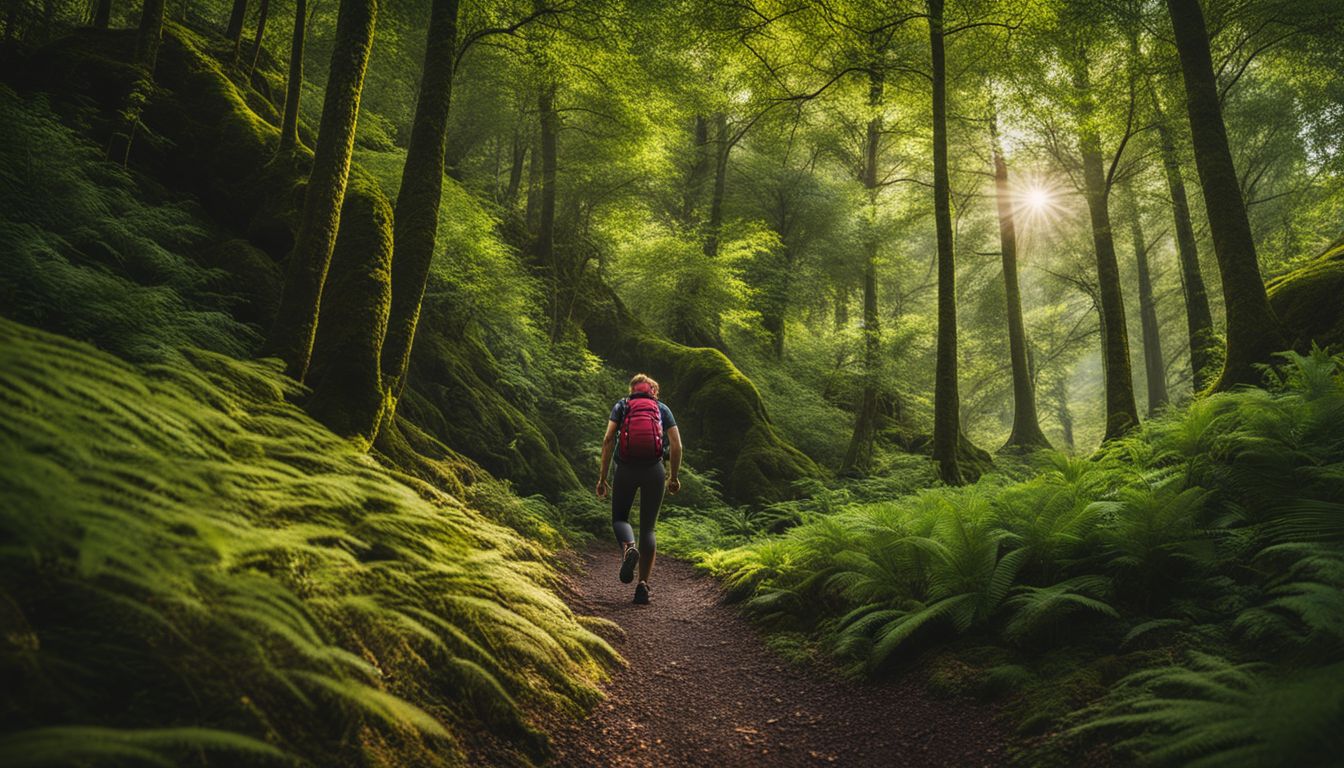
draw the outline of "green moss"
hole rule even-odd
[[[739,503],[769,503],[799,496],[795,481],[822,475],[815,463],[779,436],[773,428],[758,390],[718,349],[686,347],[657,336],[632,316],[609,287],[592,277],[585,287],[586,300],[581,323],[592,350],[613,364],[650,374],[661,383],[661,395],[675,411],[689,451],[703,457],[707,466],[719,472],[726,497]]]
[[[306,408],[338,434],[359,438],[367,446],[374,436],[389,402],[382,382],[380,357],[391,298],[392,209],[375,182],[356,168],[351,170],[341,213],[341,223],[322,297],[322,304],[308,379],[314,393]]]
[[[1310,349],[1313,342],[1321,346],[1344,345],[1344,309],[1340,303],[1340,297],[1344,295],[1344,243],[1336,245],[1304,266],[1271,281],[1267,285],[1270,302],[1286,330],[1294,348],[1304,352]]]

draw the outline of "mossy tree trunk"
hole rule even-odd
[[[997,208],[1005,289],[1014,399],[1014,415],[1011,433],[1004,447],[1025,450],[1051,447],[1039,426],[1034,384],[1028,358],[1028,348],[1023,317],[1018,275],[1016,227],[1008,179],[1008,171],[997,127],[997,116],[992,114],[990,125]]]
[[[1216,256],[1222,280],[1227,328],[1227,347],[1223,370],[1212,388],[1221,390],[1242,384],[1259,384],[1262,372],[1255,366],[1270,362],[1272,355],[1288,346],[1275,313],[1268,302],[1245,205],[1227,139],[1203,14],[1198,0],[1167,0],[1183,75],[1192,142]]]
[[[1126,183],[1125,193],[1129,200],[1129,217],[1131,238],[1137,267],[1138,291],[1145,367],[1148,417],[1154,416],[1169,403],[1169,397],[1166,382],[1165,359],[1162,352],[1160,334],[1150,273],[1149,250],[1142,227],[1141,212],[1138,199],[1131,185]]]
[[[943,23],[944,0],[929,0],[927,5],[930,42],[931,68],[934,209],[938,270],[937,351],[935,372],[933,456],[938,463],[941,480],[950,485],[959,485],[978,476],[978,464],[987,460],[987,455],[971,443],[960,429],[956,289],[956,271],[951,206],[947,140],[945,41]]]
[[[392,266],[392,298],[387,335],[383,348],[383,370],[394,398],[400,395],[403,388],[435,246],[445,164],[445,151],[455,65],[459,0],[434,0],[431,8],[420,88],[395,211],[394,256]]]
[[[110,20],[112,0],[97,0],[94,10],[93,19],[93,26],[98,29],[107,29],[110,24]]]
[[[134,61],[152,77],[162,36],[163,28],[165,0],[145,0],[142,7],[142,12],[135,42]]]
[[[516,126],[514,127],[509,178],[503,200],[505,210],[514,212],[521,184],[528,148],[528,142],[523,131]]]
[[[322,118],[294,249],[291,253],[283,294],[269,343],[270,351],[283,360],[288,374],[301,381],[306,378],[318,323],[322,293],[338,231],[353,148],[357,116],[364,75],[372,45],[377,0],[341,0]]]
[[[1109,209],[1110,190],[1112,179],[1104,168],[1100,137],[1094,123],[1095,110],[1086,60],[1074,61],[1073,82],[1080,100],[1079,137],[1086,197],[1094,244],[1098,277],[1099,311],[1102,317],[1102,346],[1105,380],[1106,425],[1103,439],[1109,440],[1120,437],[1139,423],[1133,388],[1126,320]]]
[[[841,468],[843,474],[865,471],[869,467],[876,430],[875,422],[878,416],[878,379],[880,367],[880,330],[879,323],[876,268],[878,245],[874,234],[870,232],[865,243],[865,262],[863,282],[863,385],[856,411],[854,428]],[[883,72],[875,62],[868,72],[869,84],[868,106],[872,114],[866,128],[863,166],[860,178],[867,192],[870,216],[875,216],[878,190],[878,162],[882,124],[880,110],[883,102],[884,84]]]
[[[1194,390],[1199,393],[1208,386],[1213,370],[1216,339],[1206,288],[1199,265],[1197,240],[1194,233],[1186,190],[1171,130],[1159,109],[1156,124],[1161,154],[1171,202],[1186,314],[1189,348]]]
[[[291,151],[298,145],[298,114],[302,87],[306,24],[306,0],[295,0],[295,13],[287,78],[285,102],[280,134],[279,147],[281,152]]]
[[[269,14],[270,0],[261,0],[258,12],[258,18],[253,41],[252,54],[247,71],[249,79],[255,71],[260,55],[264,39],[265,30]]]

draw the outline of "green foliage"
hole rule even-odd
[[[503,491],[480,490],[477,498],[523,530],[502,527],[426,484],[396,478],[283,400],[294,387],[266,363],[244,363],[202,350],[182,349],[181,360],[137,368],[77,343],[5,321],[0,326],[0,395],[10,415],[0,427],[5,469],[0,475],[0,526],[8,543],[0,552],[7,644],[0,662],[9,681],[0,705],[8,715],[6,748],[41,747],[53,756],[145,757],[176,764],[178,756],[222,749],[275,755],[277,749],[319,764],[346,765],[380,751],[417,764],[453,763],[475,720],[535,750],[538,739],[523,715],[531,707],[573,709],[597,696],[592,684],[615,656],[550,590],[556,581],[542,546],[523,537],[545,531],[531,502],[505,503]],[[44,730],[83,722],[107,730]]]
[[[1139,672],[1123,680],[1100,708],[1095,719],[1079,728],[1117,732],[1123,736],[1116,747],[1137,756],[1144,765],[1216,767],[1328,765],[1337,759],[1344,744],[1340,728],[1344,702],[1344,663],[1284,675],[1271,673],[1263,663],[1237,664],[1218,657],[1191,653],[1186,664],[1169,665]]]
[[[1074,739],[1115,728],[1127,734],[1124,745],[1155,764],[1252,764],[1260,755],[1276,755],[1267,764],[1313,764],[1341,711],[1333,693],[1344,643],[1344,565],[1338,503],[1344,447],[1337,427],[1344,402],[1344,359],[1317,350],[1311,355],[1287,354],[1269,389],[1246,389],[1210,397],[1156,419],[1090,460],[1046,453],[1010,473],[987,476],[971,487],[930,489],[884,501],[859,502],[844,488],[816,493],[801,523],[779,535],[757,535],[731,549],[707,552],[700,561],[769,626],[813,637],[853,669],[871,671],[950,637],[966,634],[1015,650],[1031,675],[1020,709],[1035,731],[1095,698],[1121,670],[1139,669],[1099,709],[1080,712]],[[1263,663],[1146,668],[1193,644]],[[1262,697],[1281,698],[1292,712],[1256,728]],[[1089,681],[1063,700],[1051,689],[1085,673]],[[1068,669],[1051,665],[1044,649],[1070,654]]]
[[[233,299],[217,291],[223,275],[200,265],[186,255],[206,242],[208,226],[190,204],[146,202],[151,198],[124,169],[102,160],[99,151],[59,123],[41,98],[22,100],[9,88],[0,86],[0,129],[7,139],[0,143],[0,246],[6,254],[6,267],[0,274],[0,299],[7,316],[46,327],[132,359],[158,359],[177,346],[187,344],[235,355],[245,354],[256,342],[255,332],[233,321],[227,314]]]

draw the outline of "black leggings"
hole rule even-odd
[[[653,464],[640,465],[617,464],[612,485],[612,516],[613,528],[618,542],[633,542],[635,538],[629,519],[636,491],[640,491],[640,529],[639,548],[642,554],[652,554],[655,549],[654,529],[664,492],[665,471],[662,461]]]

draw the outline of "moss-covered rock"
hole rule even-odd
[[[1331,345],[1344,345],[1344,309],[1339,300],[1344,294],[1344,238],[1311,262],[1285,275],[1271,280],[1267,286],[1269,299],[1295,349],[1306,351],[1314,343],[1324,346]]]
[[[813,461],[775,433],[758,390],[719,349],[687,347],[662,338],[638,321],[606,284],[592,276],[584,286],[579,319],[592,351],[618,366],[649,373],[661,383],[661,396],[674,410],[689,449],[704,457],[709,468],[719,471],[725,496],[738,503],[768,503],[798,496],[795,481],[820,475],[822,471]]]

